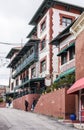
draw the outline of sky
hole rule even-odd
[[[10,62],[9,60],[5,58],[12,47],[17,46],[15,45],[20,46],[22,44],[24,45],[27,41],[28,39],[26,37],[29,33],[32,30],[33,26],[29,25],[28,24],[35,13],[36,11],[39,7],[43,0],[0,0],[0,85],[8,85],[9,83],[10,68],[9,70],[7,67],[8,63]],[[84,6],[84,0],[68,0],[68,2],[68,3],[75,4],[79,6]],[[66,2],[67,2],[67,0],[60,0]],[[9,43],[11,44],[6,44]]]

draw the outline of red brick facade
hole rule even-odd
[[[70,114],[75,112],[75,96],[73,95],[67,95],[67,90],[66,88],[62,88],[64,89],[57,90],[53,92],[45,94],[46,95],[43,95],[40,97],[38,102],[35,108],[34,112],[46,115],[48,115],[56,117],[62,117],[67,119],[68,117],[69,119]]]
[[[53,36],[52,37],[53,33],[53,28],[52,30],[53,22],[52,21],[53,11],[51,7],[49,10],[50,22],[50,26],[49,24],[50,28],[49,33],[50,38],[50,42],[52,40]],[[52,50],[52,45],[50,45],[49,48],[49,55],[50,59],[49,57],[50,61],[50,68],[49,69],[51,75],[53,70],[52,65],[52,59],[53,55]]]
[[[75,43],[76,46],[76,50],[75,48],[76,52],[76,80],[80,79],[80,78],[84,77],[84,31],[82,31],[79,35],[76,40],[76,45]]]
[[[25,100],[27,100],[29,104],[28,110],[30,111],[32,106],[33,100],[33,98],[37,100],[38,100],[38,99],[40,95],[38,94],[30,94],[23,96],[14,100],[13,101],[13,108],[18,109],[25,110]]]
[[[2,97],[2,95],[6,92],[6,88],[0,88],[0,97]],[[0,102],[0,107],[6,107],[6,103],[4,102]]]
[[[6,103],[5,102],[1,102],[3,103],[0,103],[0,108],[5,107],[6,107]]]
[[[53,8],[65,11],[67,11],[67,7],[62,5],[57,5],[57,4],[53,6]],[[69,8],[69,12],[71,12],[77,14],[81,14],[81,11],[77,10],[79,9],[73,8]]]

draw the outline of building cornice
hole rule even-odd
[[[66,7],[67,8],[68,6],[68,10],[70,8],[74,8],[80,11],[80,13],[83,12],[84,8],[82,7],[78,7],[80,6],[73,5],[67,2],[67,3],[61,1],[55,0],[44,0],[40,6],[37,10],[36,12],[32,18],[29,23],[31,25],[37,25],[37,21],[42,18],[45,14],[45,12],[47,12],[49,8],[53,7],[55,5],[61,5]]]
[[[28,34],[27,38],[31,38],[34,33],[37,32],[37,27],[36,26],[34,27],[33,28],[29,34]]]
[[[21,47],[17,47],[19,48],[12,48],[8,54],[7,54],[6,58],[10,59],[14,54],[15,53],[20,51],[21,49]]]
[[[70,29],[70,31],[73,35],[74,34],[75,37],[77,37],[80,33],[81,32],[84,30],[84,12],[83,12],[72,26]]]

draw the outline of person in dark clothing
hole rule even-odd
[[[29,104],[27,100],[25,100],[25,111],[28,111],[28,106]]]
[[[32,105],[32,106],[33,111],[37,102],[34,98]]]
[[[11,103],[11,99],[9,99],[8,101],[9,107]]]

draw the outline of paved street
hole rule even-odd
[[[76,130],[75,128],[70,126],[64,125],[55,120],[55,119],[47,117],[48,116],[44,116],[37,114],[29,112],[27,112],[19,110],[7,108],[0,108],[0,130]]]

